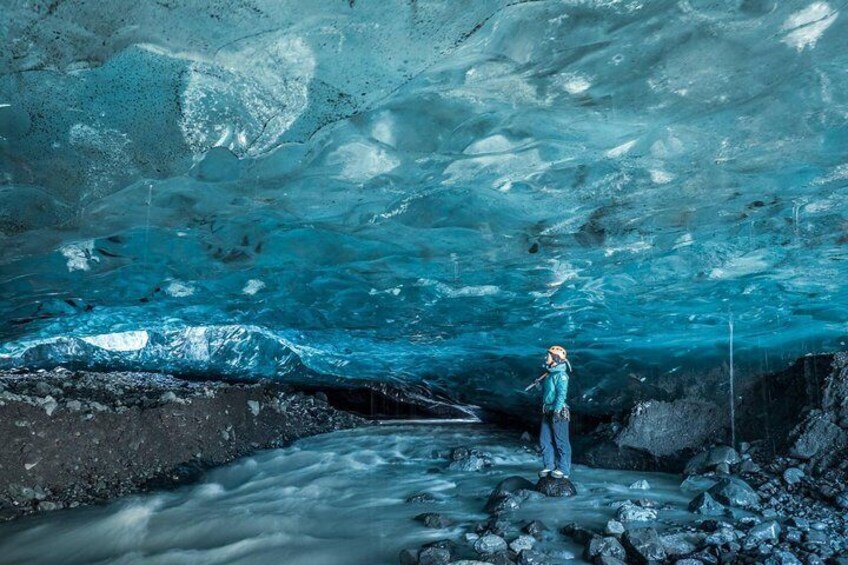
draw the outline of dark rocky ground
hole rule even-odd
[[[582,456],[608,467],[650,469],[675,467],[681,474],[681,488],[692,493],[690,521],[675,523],[661,518],[652,501],[638,498],[622,504],[602,532],[571,524],[554,533],[542,522],[519,523],[510,515],[531,497],[572,495],[575,489],[568,480],[542,479],[536,485],[520,477],[505,478],[481,504],[491,519],[467,529],[461,539],[445,539],[402,551],[398,559],[402,565],[445,565],[449,563],[542,564],[553,561],[545,552],[534,549],[540,539],[548,549],[569,537],[584,547],[583,558],[592,563],[607,565],[638,564],[716,565],[720,564],[815,565],[821,564],[848,565],[848,353],[804,357],[787,369],[757,378],[742,391],[738,414],[739,450],[719,443],[726,433],[725,422],[709,403],[682,399],[678,401],[658,400],[641,402],[622,419],[604,424],[590,436],[597,444],[584,451]],[[453,450],[451,466],[476,470],[476,459],[485,462],[486,455],[471,448]],[[432,513],[418,517],[425,526],[441,527],[441,515]]]
[[[140,490],[167,487],[196,479],[208,467],[222,464],[259,449],[277,447],[303,437],[361,425],[368,420],[331,407],[320,392],[313,396],[291,390],[278,383],[264,381],[248,384],[188,381],[161,374],[116,372],[108,373],[75,372],[58,369],[50,372],[0,372],[0,437],[3,445],[0,451],[0,520],[34,512],[95,503]]]

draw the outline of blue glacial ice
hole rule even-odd
[[[615,389],[627,375],[650,378],[672,372],[710,371],[726,361],[728,316],[736,321],[736,358],[742,371],[767,370],[808,351],[843,348],[848,336],[848,16],[839,2],[756,0],[613,0],[410,2],[398,0],[111,3],[86,0],[50,4],[12,2],[0,16],[7,47],[0,56],[0,366],[76,364],[294,379],[339,378],[421,381],[496,407],[516,406],[516,391],[532,378],[543,346],[559,341],[570,349],[587,403],[596,389]]]

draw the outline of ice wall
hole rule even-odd
[[[844,347],[848,328],[848,20],[837,2],[571,0],[538,2],[296,1],[93,2],[11,2],[0,14],[0,30],[8,47],[0,53],[0,302],[3,365],[84,361],[184,370],[291,376],[300,367],[353,378],[422,379],[491,404],[507,405],[534,370],[543,347],[557,341],[569,347],[581,374],[584,400],[627,379],[713,369],[725,358],[728,315],[736,320],[736,354],[740,365],[766,370],[807,351]],[[125,341],[138,345],[143,334],[154,339],[131,349],[102,347]],[[186,340],[207,353],[191,357]]]

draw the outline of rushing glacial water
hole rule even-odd
[[[459,539],[471,523],[488,518],[482,510],[489,493],[502,478],[518,474],[532,479],[539,466],[532,445],[519,440],[517,434],[474,425],[393,425],[340,432],[301,440],[291,447],[259,453],[208,473],[200,483],[170,491],[129,497],[104,506],[63,511],[0,525],[0,563],[207,563],[276,563],[316,565],[396,563],[401,549],[444,538]],[[685,518],[685,506],[691,496],[681,490],[679,476],[596,469],[577,466],[572,477],[580,493],[574,498],[528,501],[513,515],[514,520],[542,519],[554,532],[555,542],[543,542],[538,549],[555,551],[562,562],[580,562],[581,548],[554,531],[562,524],[574,520],[587,527],[601,527],[614,513],[613,502],[633,498],[650,498],[668,505],[659,518]],[[450,471],[444,453],[455,446],[472,446],[492,453],[494,465],[483,472]],[[412,518],[424,511],[441,512],[455,523],[446,530],[427,529]],[[405,503],[407,496],[426,490],[442,500],[438,503]],[[648,479],[650,490],[632,490],[627,487],[639,479]]]

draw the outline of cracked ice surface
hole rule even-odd
[[[296,378],[300,368],[348,378],[422,379],[492,406],[514,407],[518,388],[533,375],[540,348],[554,341],[567,344],[582,375],[582,402],[621,385],[623,377],[711,369],[724,361],[729,313],[736,319],[736,356],[743,367],[760,370],[807,351],[843,347],[848,333],[848,73],[848,20],[836,2],[563,0],[543,2],[243,1],[129,2],[16,2],[0,16],[9,48],[0,53],[0,297],[3,317],[0,365],[77,363]]]

